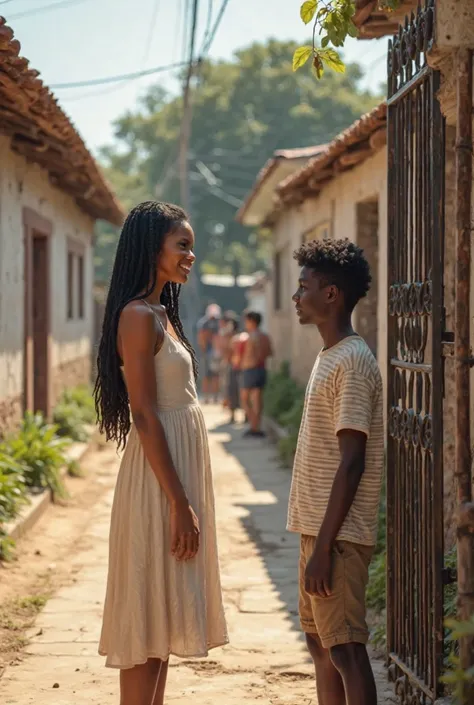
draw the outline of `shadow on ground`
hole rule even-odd
[[[238,460],[256,492],[266,493],[266,498],[261,502],[238,504],[248,513],[241,519],[244,529],[257,548],[276,592],[285,606],[293,628],[303,639],[298,618],[298,572],[299,536],[286,531],[287,509],[291,478],[291,470],[281,467],[275,447],[267,440],[243,438],[242,427],[223,424],[211,429],[210,433],[227,436],[231,439],[222,443],[226,451]]]

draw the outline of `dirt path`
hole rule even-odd
[[[231,643],[228,647],[213,651],[207,660],[171,662],[167,703],[188,702],[191,696],[194,705],[236,704],[317,705],[312,672],[298,625],[296,593],[297,537],[285,533],[289,472],[278,467],[273,448],[263,441],[242,441],[240,431],[231,431],[219,410],[210,407],[206,412],[209,427],[214,470],[222,578]],[[30,632],[31,642],[0,679],[0,701],[5,705],[114,705],[118,702],[117,672],[104,669],[102,659],[96,655],[106,574],[108,525],[117,460],[112,450],[108,449],[89,456],[86,464],[94,480],[83,481],[88,487],[70,508],[57,508],[44,520],[33,538],[20,547],[19,561],[0,575],[0,584],[5,585],[5,577],[15,585],[14,597],[40,594],[40,600],[27,607],[34,610],[52,594]],[[380,662],[374,662],[382,701],[389,694]],[[4,596],[11,591],[4,587]]]

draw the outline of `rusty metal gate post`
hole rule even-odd
[[[458,612],[461,620],[468,620],[474,613],[474,507],[472,500],[470,405],[470,324],[471,234],[472,152],[472,112],[473,104],[472,93],[473,85],[472,52],[468,49],[457,52],[457,124],[456,147],[456,305],[455,328],[456,382],[456,472],[458,503],[457,550],[458,566]],[[474,637],[460,638],[460,666],[465,670],[474,667]],[[474,687],[465,685],[464,703],[474,703]]]
[[[426,0],[424,8],[411,16],[388,47],[388,202],[389,224],[388,264],[389,304],[388,342],[389,367],[388,382],[387,498],[387,633],[389,670],[402,704],[426,705],[441,696],[440,678],[443,660],[443,580],[444,558],[443,515],[443,406],[444,368],[442,356],[443,322],[443,292],[445,137],[444,120],[436,97],[441,76],[427,65],[426,55],[432,43],[435,20],[434,0]]]

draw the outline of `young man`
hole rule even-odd
[[[368,293],[371,280],[368,264],[361,249],[347,240],[308,242],[296,252],[295,257],[301,269],[298,289],[293,298],[301,325],[316,324],[325,344],[317,358],[308,384],[294,467],[288,514],[288,529],[301,534],[299,605],[301,623],[315,667],[319,705],[376,705],[377,699],[375,683],[366,648],[369,634],[366,622],[365,594],[369,565],[376,540],[378,511],[383,469],[383,413],[382,382],[378,366],[367,344],[352,329],[351,315],[358,301]]]
[[[265,436],[261,429],[261,422],[263,406],[263,393],[266,382],[266,359],[272,355],[271,343],[269,336],[260,330],[262,319],[261,313],[250,311],[245,314],[244,322],[247,334],[241,362],[241,402],[251,428],[244,435],[251,437],[260,437]]]

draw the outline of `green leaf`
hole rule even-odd
[[[295,71],[302,67],[308,60],[312,54],[313,50],[311,46],[303,46],[297,48],[294,53],[293,58],[293,71]]]
[[[321,41],[321,46],[322,48],[326,48],[328,46],[329,42],[330,41],[328,36],[327,35],[323,37]]]
[[[300,9],[300,14],[301,18],[305,24],[309,24],[313,19],[317,9],[318,0],[306,0],[302,5]]]
[[[346,68],[339,54],[335,50],[331,49],[325,49],[320,52],[320,57],[323,62],[331,69],[339,73],[345,73]]]
[[[349,36],[353,38],[357,38],[359,35],[359,31],[358,29],[352,21],[350,21],[348,25],[347,31]]]

